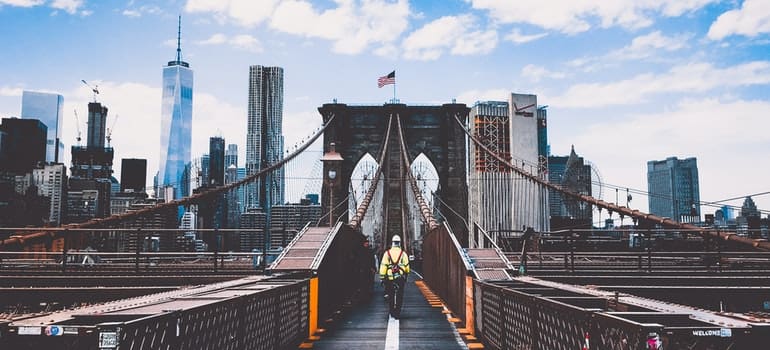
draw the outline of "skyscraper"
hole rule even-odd
[[[237,144],[228,144],[225,153],[225,168],[227,168],[231,165],[234,165],[237,169],[238,165],[238,151]]]
[[[48,198],[50,203],[48,219],[48,223],[52,225],[57,226],[62,223],[62,218],[66,184],[66,168],[64,164],[49,164],[41,168],[33,170],[33,177],[38,190],[38,194]]]
[[[139,192],[143,193],[146,192],[146,183],[147,163],[147,159],[122,159],[121,174],[121,192],[128,192],[125,190],[129,190],[133,192]]]
[[[238,190],[230,191],[226,194],[227,202],[227,210],[228,208],[227,218],[228,228],[237,228],[239,217],[241,212],[240,208],[239,195],[240,189],[244,186],[240,186]],[[230,164],[225,171],[225,185],[231,184],[237,181],[237,172],[238,168],[236,168],[235,164]]]
[[[161,144],[158,180],[160,187],[165,188],[170,186],[174,188],[174,198],[181,198],[189,195],[189,187],[182,185],[190,180],[184,177],[190,173],[185,171],[191,160],[192,126],[193,76],[193,71],[189,68],[189,64],[181,60],[181,15],[179,21],[177,53],[176,60],[168,62],[167,66],[163,68],[163,83],[160,144]],[[157,195],[162,196],[166,191],[161,190]]]
[[[103,149],[105,145],[106,131],[106,121],[108,108],[96,102],[88,103],[88,112],[87,147],[90,149]]]
[[[209,177],[210,165],[210,158],[209,154],[202,154],[199,160],[198,168],[199,178],[198,187],[202,187],[206,186],[211,183]]]
[[[698,221],[700,214],[700,205],[698,171],[696,158],[692,157],[680,160],[674,156],[661,161],[647,161],[648,190],[649,194],[648,199],[650,213],[664,217],[668,217],[679,222],[689,222]]]
[[[97,217],[104,217],[109,216],[111,212],[110,207],[111,195],[113,184],[112,180],[114,151],[112,147],[105,146],[106,128],[106,123],[108,108],[100,103],[92,102],[88,104],[88,117],[87,146],[71,146],[72,162],[70,169],[71,175],[69,179],[66,222],[71,223],[80,222]]]
[[[209,163],[209,185],[218,186],[224,185],[225,171],[225,140],[221,137],[210,137],[210,143],[209,154],[210,158]]]
[[[541,169],[547,169],[547,160],[550,153],[547,136],[547,106],[541,106],[537,108],[538,139],[538,152],[540,165]]]
[[[513,163],[533,175],[543,177],[546,173],[540,164],[540,146],[541,133],[545,138],[545,130],[539,131],[537,112],[537,95],[512,93],[510,97],[509,110],[511,130],[511,154]],[[519,230],[526,226],[534,228],[536,231],[549,230],[547,199],[546,191],[540,188],[530,181],[526,181],[514,174],[513,183],[513,228]]]
[[[0,124],[0,129],[5,135],[2,141],[2,149],[0,149],[0,171],[5,171],[19,175],[29,173],[40,163],[45,162],[46,152],[46,141],[47,129],[44,123],[35,119],[3,118]]]
[[[108,108],[100,103],[96,102],[92,102],[88,104],[89,113],[88,118],[87,143],[86,147],[80,146],[71,146],[72,156],[72,160],[71,173],[73,178],[89,179],[105,179],[109,180],[112,175],[112,170],[114,151],[112,147],[105,147],[106,123]]]
[[[283,107],[283,69],[279,67],[266,67],[258,65],[250,66],[249,75],[249,87],[247,133],[246,166],[247,174],[251,175],[266,167],[283,159],[282,111]],[[284,171],[280,169],[274,172],[267,192],[264,185],[259,181],[247,188],[246,199],[248,207],[260,207],[264,205],[264,201],[268,201],[272,204],[284,202]],[[266,198],[269,191],[271,199]]]
[[[63,160],[64,152],[64,145],[61,140],[63,123],[63,96],[58,94],[29,91],[23,91],[22,98],[22,106],[21,117],[25,119],[37,119],[44,123],[47,127],[46,162],[54,162],[58,163]]]
[[[553,184],[559,185],[572,192],[587,195],[592,195],[592,166],[576,154],[573,146],[569,156],[548,156],[548,181]],[[573,229],[590,229],[593,223],[592,212],[592,206],[578,201],[572,197],[563,195],[556,191],[549,191],[549,198],[550,230]]]

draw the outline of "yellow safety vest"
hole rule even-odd
[[[409,258],[407,254],[399,247],[392,247],[384,253],[381,261],[379,270],[380,278],[383,279],[387,277],[390,281],[397,277],[410,273]],[[394,264],[398,267],[397,271],[394,274]],[[391,259],[395,260],[397,261],[391,261]]]

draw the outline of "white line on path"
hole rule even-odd
[[[385,350],[399,350],[399,330],[400,324],[399,320],[389,316],[386,338],[385,346]]]

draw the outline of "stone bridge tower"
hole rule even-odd
[[[378,159],[385,139],[389,119],[392,115],[392,130],[388,154],[383,167],[386,189],[384,207],[386,227],[380,243],[386,243],[393,234],[401,234],[403,221],[401,213],[403,197],[400,184],[404,170],[400,161],[396,116],[400,117],[407,150],[412,161],[422,153],[429,159],[438,172],[439,186],[436,194],[441,200],[434,200],[434,215],[448,222],[462,244],[467,247],[467,224],[466,137],[462,129],[455,120],[455,115],[465,124],[470,110],[465,104],[447,104],[432,106],[411,106],[403,104],[367,105],[334,104],[325,104],[318,109],[325,123],[334,115],[334,119],[324,133],[324,152],[332,141],[336,144],[336,149],[344,159],[339,173],[340,180],[332,188],[334,192],[333,198],[346,198],[352,173],[358,161],[368,153]],[[329,186],[324,182],[322,192],[322,212],[329,213]],[[334,210],[335,217],[343,215],[347,222],[348,205],[346,201]]]

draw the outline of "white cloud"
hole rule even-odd
[[[549,34],[547,33],[543,33],[527,35],[522,33],[519,28],[514,28],[509,34],[505,36],[505,40],[513,42],[517,44],[521,44],[526,43],[537,40],[543,38]]]
[[[511,89],[496,88],[498,89],[478,90],[471,90],[462,92],[457,96],[456,101],[458,103],[464,103],[470,106],[479,101],[507,101],[511,93]]]
[[[251,27],[267,22],[272,29],[285,33],[310,38],[318,38],[333,41],[333,52],[348,54],[357,54],[376,44],[381,48],[395,41],[406,30],[409,7],[407,0],[390,1],[382,0],[365,0],[361,1],[337,0],[335,8],[322,10],[314,8],[314,3],[302,0],[266,1],[233,0],[229,1],[207,0],[188,0],[185,9],[189,12],[211,12],[220,21],[231,20],[242,26]]]
[[[279,0],[262,0],[258,1],[248,0],[188,0],[185,6],[185,11],[190,12],[210,12],[214,14],[222,21],[229,19],[233,20],[240,25],[250,27],[256,26],[270,17],[278,4]]]
[[[244,50],[257,53],[262,52],[262,48],[260,43],[255,37],[244,34],[240,34],[242,35],[237,35],[230,39],[230,44],[235,47]]]
[[[598,166],[606,183],[621,185],[646,190],[646,161],[659,160],[670,156],[687,157],[696,157],[698,163],[701,200],[710,201],[759,192],[757,187],[767,183],[766,174],[770,173],[770,163],[756,160],[767,158],[766,152],[770,147],[770,135],[767,131],[767,117],[770,113],[770,102],[739,100],[727,102],[709,98],[700,100],[685,100],[670,109],[649,114],[618,116],[625,121],[621,123],[598,122],[566,140],[554,140],[554,147],[565,151],[574,143],[577,152]],[[647,198],[635,198],[631,206],[646,210]],[[770,198],[766,198],[763,209],[770,207]],[[711,208],[703,208],[704,212],[714,212]]]
[[[163,12],[158,6],[150,5],[144,5],[137,8],[126,9],[121,13],[128,17],[138,18],[145,14],[150,14],[155,15],[160,14]]]
[[[22,96],[23,89],[19,87],[10,87],[2,86],[4,87],[0,87],[0,96],[12,97],[21,96]]]
[[[673,52],[687,47],[688,43],[692,36],[688,34],[682,34],[674,36],[665,36],[659,31],[655,31],[648,34],[635,37],[630,44],[618,50],[609,53],[607,58],[628,60],[631,59],[640,59],[653,56],[662,50],[663,51]]]
[[[142,13],[137,10],[129,10],[127,9],[122,12],[122,13],[124,16],[136,18],[139,17],[141,17]]]
[[[551,104],[563,107],[596,107],[614,105],[632,104],[642,102],[649,96],[657,94],[695,92],[702,92],[721,87],[729,87],[770,84],[770,61],[755,61],[725,68],[717,68],[708,63],[696,63],[677,66],[662,74],[642,74],[626,80],[608,83],[583,83],[571,86],[562,96],[551,99]]]
[[[227,36],[221,33],[216,33],[218,34],[213,34],[210,38],[197,42],[200,45],[217,45],[226,43],[228,39]]]
[[[92,84],[98,85],[101,92],[98,99],[109,108],[107,126],[114,124],[111,144],[115,150],[114,167],[116,178],[120,173],[120,163],[122,158],[142,158],[148,161],[148,185],[152,186],[152,178],[158,168],[160,145],[160,133],[161,88],[137,83],[127,82],[93,81]],[[212,94],[196,91],[193,97],[193,115],[192,156],[197,157],[204,153],[208,153],[209,137],[222,135],[228,143],[238,143],[240,150],[244,150],[245,142],[246,112],[244,107],[237,107],[219,99]],[[77,110],[80,121],[79,127],[85,144],[86,132],[87,103],[93,101],[93,95],[87,87],[80,85],[65,93],[65,114],[63,126],[63,140],[67,147],[76,143],[77,130],[73,110]],[[65,152],[65,165],[70,163],[70,152]],[[120,116],[115,120],[116,115]]]
[[[77,14],[79,9],[83,6],[84,0],[53,0],[47,5],[56,10],[63,10],[70,14]],[[32,7],[46,4],[46,0],[0,0],[0,7],[6,5],[20,7]],[[81,16],[89,16],[93,11],[85,11],[80,11]],[[53,16],[58,12],[54,11]]]
[[[228,38],[225,34],[217,33],[205,40],[199,41],[196,44],[203,45],[219,45],[226,44],[238,49],[257,53],[262,52],[262,47],[258,39],[250,35],[244,34],[238,35]]]
[[[661,61],[666,59],[669,55],[662,54],[662,52],[671,53],[689,47],[688,42],[692,39],[692,35],[686,33],[667,36],[659,31],[653,32],[635,37],[628,45],[600,56],[590,56],[574,59],[567,62],[568,66],[577,68],[584,72],[593,72],[611,65],[617,65],[620,61],[637,60],[652,60]]]
[[[569,34],[584,32],[597,25],[603,28],[618,26],[631,29],[646,27],[654,22],[654,15],[662,15],[666,17],[676,17],[688,12],[694,11],[719,0],[650,0],[646,1],[630,0],[617,0],[613,1],[599,0],[585,0],[581,1],[567,0],[513,1],[485,0],[470,0],[474,9],[489,10],[489,16],[499,22],[506,23],[525,23]]]
[[[304,1],[286,1],[279,4],[270,21],[270,27],[283,32],[308,37],[325,39],[333,41],[333,52],[348,54],[356,54],[362,52],[373,44],[385,44],[394,42],[407,28],[407,18],[409,14],[408,2],[404,0],[392,2],[378,0],[360,1],[352,1],[337,1],[337,8],[320,11],[316,11],[311,3]]]
[[[467,55],[484,54],[489,52],[496,47],[498,39],[496,30],[477,30],[474,17],[467,15],[461,16],[445,16],[431,22],[410,34],[402,43],[405,58],[419,60],[436,60],[447,50],[455,55]]]
[[[728,36],[735,35],[742,35],[752,37],[765,33],[770,33],[770,3],[766,0],[745,0],[740,9],[734,9],[726,12],[719,16],[715,22],[711,25],[707,35],[711,40],[720,40]]]
[[[544,78],[553,79],[562,79],[566,77],[566,74],[562,72],[556,72],[548,70],[544,67],[531,64],[529,64],[522,68],[521,73],[522,76],[528,78],[534,82],[538,82]]]
[[[37,6],[42,4],[46,1],[44,0],[0,0],[0,6],[5,5],[21,7],[30,7]]]
[[[83,4],[83,0],[55,0],[49,5],[53,8],[63,10],[70,14],[75,14],[78,10]]]

